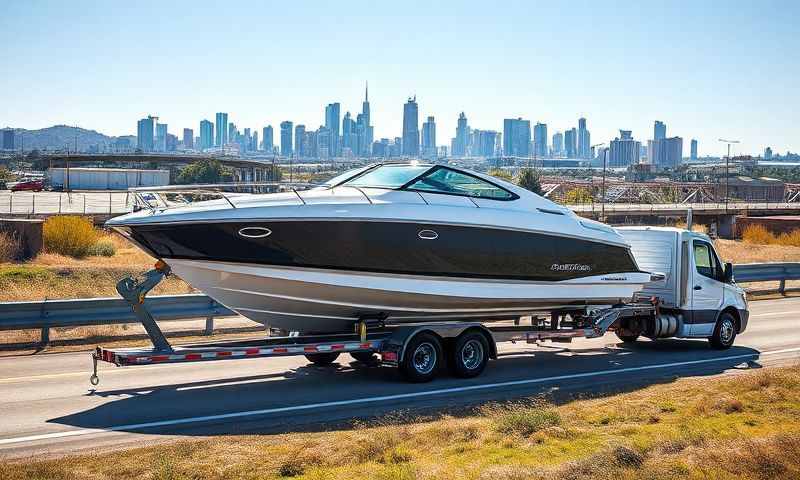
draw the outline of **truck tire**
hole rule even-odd
[[[305,354],[305,357],[312,363],[320,366],[329,365],[335,361],[339,357],[339,352],[325,352],[323,353]]]
[[[622,342],[627,343],[633,343],[637,341],[640,335],[638,334],[632,334],[628,335],[622,334],[616,330],[615,334]]]
[[[372,364],[376,362],[376,357],[374,353],[375,352],[364,351],[360,352],[351,352],[350,355],[357,361],[366,364]]]
[[[475,377],[481,374],[487,365],[489,357],[489,344],[484,334],[474,332],[467,332],[458,337],[452,347],[449,353],[449,366],[454,376],[461,378],[470,378]]]
[[[736,322],[734,317],[730,313],[726,312],[721,315],[716,324],[712,336],[708,338],[712,348],[722,350],[730,348],[733,344],[736,336]]]
[[[423,332],[416,335],[410,340],[405,349],[402,361],[399,366],[401,374],[410,382],[421,383],[430,381],[436,376],[441,365],[443,356],[441,343],[437,337],[429,333]]]

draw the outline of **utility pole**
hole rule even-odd
[[[729,178],[730,180],[729,172],[730,152],[731,148],[731,144],[736,144],[741,143],[737,140],[718,139],[719,141],[727,144],[726,168],[725,170],[726,174],[725,203],[725,210],[727,214],[728,209],[729,197]]]

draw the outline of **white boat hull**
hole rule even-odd
[[[366,315],[385,314],[389,323],[432,321],[473,318],[480,319],[512,318],[538,311],[546,311],[576,305],[606,305],[627,301],[650,280],[650,274],[642,272],[621,273],[585,277],[556,282],[512,281],[358,272],[336,270],[270,266],[217,261],[165,259],[178,276],[229,308],[254,321],[283,330],[320,333],[350,331],[358,318]]]

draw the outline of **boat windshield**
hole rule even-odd
[[[370,169],[374,167],[374,165],[368,165],[368,166],[350,169],[341,174],[337,175],[321,184],[320,186],[325,187],[334,187],[347,180],[357,176],[365,171]]]
[[[483,198],[497,200],[512,200],[518,197],[514,194],[494,184],[480,178],[444,167],[435,167],[406,187],[408,190]]]
[[[344,183],[344,185],[359,187],[372,187],[396,189],[401,187],[420,175],[427,170],[431,169],[430,165],[404,165],[382,165]]]

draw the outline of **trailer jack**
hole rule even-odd
[[[172,354],[174,350],[144,303],[146,295],[165,278],[170,274],[171,268],[164,262],[159,260],[152,269],[144,274],[141,279],[130,277],[123,278],[116,285],[116,290],[130,305],[137,320],[142,324],[156,351],[165,354]],[[90,383],[95,386],[100,382],[97,373],[98,360],[102,360],[100,348],[92,354],[93,364],[93,372],[90,378]]]

